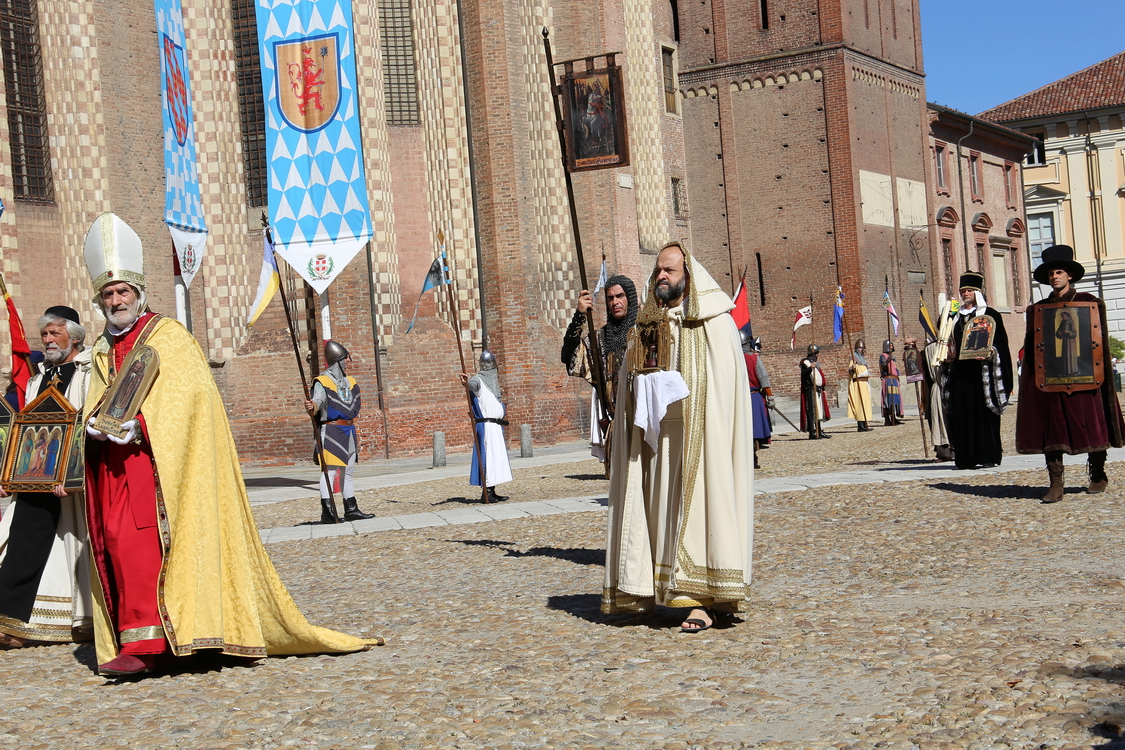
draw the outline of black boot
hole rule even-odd
[[[320,524],[333,524],[338,523],[336,509],[334,499],[330,497],[326,498],[321,497],[322,512]]]
[[[352,497],[343,499],[344,516],[344,520],[349,522],[373,518],[375,515],[365,513],[359,510],[356,499]]]
[[[489,487],[488,492],[491,502],[500,502],[505,501],[510,498],[507,496],[498,495],[495,490],[495,487]]]

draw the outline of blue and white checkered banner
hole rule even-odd
[[[185,48],[185,38],[180,0],[154,0],[161,65],[166,187],[165,220],[173,239],[184,284],[188,287],[200,267],[205,250],[208,232],[203,213],[196,157],[191,88]]]
[[[276,249],[302,276],[321,294],[372,236],[362,156],[356,94],[357,89],[350,0],[258,0],[256,9],[267,126],[266,149],[269,162],[269,211]]]

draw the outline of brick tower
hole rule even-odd
[[[827,349],[821,358],[827,371],[842,375],[849,346],[832,344],[832,313],[837,283],[843,287],[850,337],[867,336],[869,352],[877,352],[887,333],[887,319],[879,305],[886,283],[909,336],[919,335],[916,314],[918,292],[933,282],[926,232],[926,116],[918,0],[703,0],[680,4],[679,82],[684,94],[684,132],[694,251],[718,279],[725,275],[732,291],[745,269],[755,333],[762,337],[775,389],[791,394],[798,388],[796,359],[812,341]],[[808,304],[812,294],[815,323],[798,331],[796,352],[788,349],[795,310]]]

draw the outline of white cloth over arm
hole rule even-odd
[[[654,452],[658,450],[661,422],[664,418],[670,405],[689,396],[689,389],[681,374],[676,371],[662,371],[635,375],[633,386],[635,401],[635,426],[643,430],[645,440]]]

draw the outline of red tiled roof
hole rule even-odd
[[[1098,109],[1125,104],[1125,51],[1094,65],[981,113],[977,117],[999,122],[1004,122]]]

